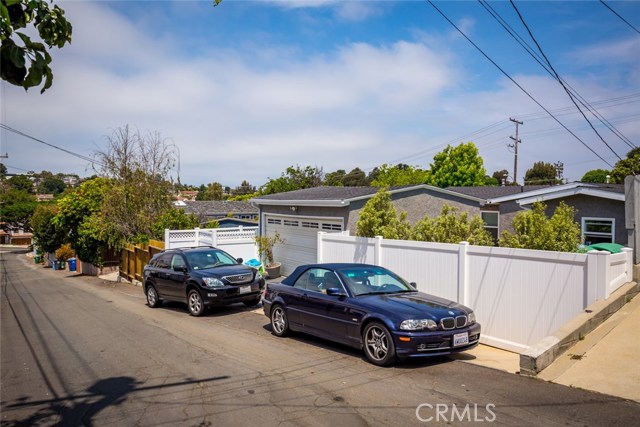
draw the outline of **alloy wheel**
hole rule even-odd
[[[368,351],[372,358],[378,361],[384,360],[387,356],[389,352],[389,339],[385,331],[377,326],[371,326],[367,331],[366,340],[366,344]]]

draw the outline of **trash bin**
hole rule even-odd
[[[54,260],[53,263],[53,270],[58,270],[60,268],[59,263],[59,261],[58,260]]]
[[[35,255],[34,260],[34,261],[36,264],[40,264],[42,261],[42,256],[40,255]]]
[[[75,272],[76,270],[76,259],[74,258],[70,258],[68,261],[69,267],[69,271],[71,272]]]
[[[590,245],[586,248],[589,250],[592,250],[607,251],[613,254],[616,253],[620,253],[622,248],[624,248],[624,246],[619,244],[613,243],[608,243],[604,242],[606,243],[598,243]]]
[[[264,268],[261,262],[258,260],[254,258],[254,259],[247,260],[244,264],[255,268],[259,270],[261,274],[264,274],[265,272]]]

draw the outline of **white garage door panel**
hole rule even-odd
[[[271,236],[278,232],[285,241],[285,243],[274,246],[274,260],[282,263],[281,272],[284,275],[290,275],[296,267],[302,264],[316,263],[317,259],[317,235],[318,231],[335,232],[342,230],[342,219],[337,219],[297,217],[265,215],[265,229],[266,235]]]

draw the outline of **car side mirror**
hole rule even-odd
[[[326,294],[330,296],[346,296],[343,291],[339,288],[327,288],[326,290]]]
[[[243,264],[243,258],[239,257],[241,258],[237,258],[236,260],[239,264]]]
[[[187,267],[185,266],[174,266],[173,270],[178,272],[182,272],[186,273],[187,271]]]

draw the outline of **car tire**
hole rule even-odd
[[[198,291],[194,289],[189,292],[187,302],[188,308],[190,315],[197,317],[203,315],[205,311],[204,301],[201,295]]]
[[[148,306],[152,308],[154,308],[158,307],[160,303],[160,299],[156,290],[154,286],[152,285],[148,285],[145,292]]]
[[[272,308],[270,317],[271,321],[272,333],[279,337],[283,337],[289,334],[289,326],[286,311],[282,305],[276,305]]]
[[[392,335],[389,331],[382,323],[377,322],[373,322],[368,324],[365,328],[362,336],[364,349],[367,360],[372,363],[379,366],[388,366],[394,363],[396,359],[395,346]]]
[[[247,308],[251,308],[259,304],[261,300],[261,297],[259,296],[251,300],[243,301],[243,303]]]

